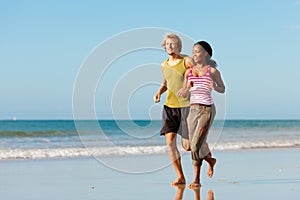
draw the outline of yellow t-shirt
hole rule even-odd
[[[164,78],[166,79],[167,85],[166,99],[164,104],[169,107],[172,108],[178,108],[191,106],[190,105],[188,98],[179,97],[176,95],[179,89],[181,89],[183,84],[184,79],[184,75],[186,70],[184,63],[185,59],[183,58],[175,65],[168,65],[168,59],[163,62],[162,66],[162,70]]]

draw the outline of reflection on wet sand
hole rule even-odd
[[[186,185],[185,184],[181,184],[179,185],[173,186],[177,188],[177,194],[176,192],[175,200],[182,200],[183,198],[183,194],[186,187]]]
[[[178,186],[173,186],[177,188],[177,192],[175,198],[175,200],[183,200],[183,197],[184,191],[186,187],[186,185],[176,185]],[[195,200],[201,200],[200,195],[200,191],[201,187],[199,188],[195,188],[191,189],[194,191]],[[210,190],[207,192],[207,196],[206,200],[214,200],[214,192],[211,190]]]

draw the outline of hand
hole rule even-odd
[[[160,102],[160,94],[158,93],[157,92],[154,96],[154,102],[156,103]]]
[[[180,96],[178,97],[182,96],[184,89],[182,88],[178,90],[177,95],[178,96]]]

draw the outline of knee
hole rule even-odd
[[[165,135],[166,139],[166,143],[169,147],[170,146],[176,145],[176,133],[168,133],[166,134]]]

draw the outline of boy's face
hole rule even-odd
[[[178,43],[177,39],[175,39],[167,38],[166,41],[165,49],[168,54],[168,55],[179,54]]]

